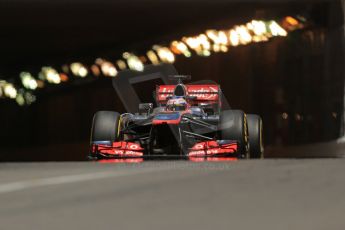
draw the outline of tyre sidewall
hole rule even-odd
[[[94,115],[92,127],[91,132],[91,139],[90,137],[91,142],[98,141],[109,141],[113,142],[118,140],[119,139],[119,135],[120,115],[118,112],[108,111],[99,111]]]
[[[238,150],[240,158],[247,158],[248,156],[249,147],[248,140],[248,133],[246,116],[244,112],[240,110],[226,110],[224,111],[223,111],[220,117],[220,135],[221,139],[226,140],[234,140],[238,141],[239,146]]]
[[[263,140],[262,132],[263,126],[261,117],[257,115],[253,114],[248,114],[247,116],[248,126],[249,136],[250,150],[250,154],[251,158],[263,158],[264,151]]]

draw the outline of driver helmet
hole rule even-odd
[[[168,100],[166,109],[168,110],[166,111],[185,111],[187,108],[187,103],[185,99],[183,98],[175,98]]]

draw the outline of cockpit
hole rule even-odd
[[[185,99],[181,97],[174,97],[176,98],[169,99],[166,106],[166,110],[169,111],[185,111],[187,108],[187,103]]]

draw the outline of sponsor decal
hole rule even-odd
[[[206,142],[201,142],[196,144],[190,149],[189,156],[196,156],[194,157],[201,156],[210,156],[226,154],[231,154],[236,152],[237,150],[237,145],[236,143],[228,144],[223,144],[225,145],[220,144],[216,141],[204,141]]]
[[[122,142],[114,142],[112,146],[98,145],[98,149],[99,153],[104,154],[113,155],[121,157],[139,157],[143,156],[143,149],[140,145],[136,143],[128,142],[120,141]]]
[[[187,92],[189,96],[195,96],[198,100],[202,100],[211,101],[218,100],[218,96],[219,88],[217,85],[187,85]],[[167,97],[172,96],[175,86],[173,85],[164,85],[158,87],[158,100],[161,101],[165,101]]]
[[[192,86],[187,86],[188,95],[197,97],[197,100],[218,100],[218,86],[206,86],[208,85],[202,86],[198,86],[190,85]]]

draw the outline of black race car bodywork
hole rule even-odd
[[[128,113],[120,114],[116,112],[106,111],[97,112],[94,117],[91,133],[91,149],[89,159],[113,158],[164,157],[175,156],[193,158],[220,158],[224,157],[243,158],[253,157],[258,158],[263,156],[262,133],[262,122],[260,117],[256,115],[247,115],[241,110],[222,110],[222,97],[220,86],[215,84],[195,85],[184,85],[181,80],[184,76],[177,76],[178,81],[177,85],[161,85],[156,87],[155,96],[157,107],[153,108],[153,103],[139,104],[139,113]]]

